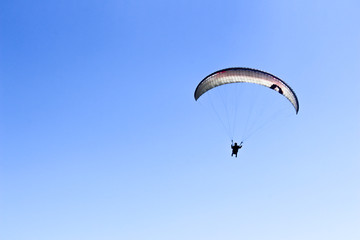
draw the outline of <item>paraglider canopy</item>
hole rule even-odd
[[[262,85],[269,88],[274,90],[286,97],[291,103],[295,109],[297,115],[299,108],[299,103],[297,97],[295,93],[284,81],[277,77],[269,73],[259,70],[248,68],[227,68],[215,72],[209,75],[202,80],[198,85],[195,91],[194,96],[195,100],[197,100],[206,92],[214,88],[225,84],[236,83],[252,83]]]

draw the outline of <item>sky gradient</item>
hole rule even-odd
[[[193,0],[185,1],[133,1],[95,0],[85,1],[3,0],[0,4],[0,238],[8,240],[77,240],[81,239],[172,240],[226,239],[269,240],[296,239],[319,240],[360,240],[360,85],[359,80],[360,58],[360,2],[355,0],[329,1],[236,1],[232,0],[212,1]],[[228,67],[250,67],[270,72],[287,82],[297,94],[300,105],[299,114],[272,128],[265,129],[251,139],[240,151],[237,159],[230,157],[230,142],[214,118],[194,100],[193,93],[198,83],[211,72]]]

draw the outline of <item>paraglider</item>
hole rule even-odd
[[[231,155],[232,157],[235,153],[235,157],[237,157],[238,150],[242,148],[242,144],[243,142],[240,143],[240,145],[237,145],[236,141],[234,145],[233,140],[232,142],[232,146],[231,144],[232,151],[232,155]]]
[[[298,115],[299,105],[297,96],[290,86],[278,77],[272,74],[263,71],[250,68],[239,68],[228,68],[217,71],[208,75],[198,84],[194,93],[194,97],[196,101],[203,98],[206,94],[210,96],[202,102],[209,102],[210,108],[214,110],[217,116],[226,130],[232,142],[232,155],[236,156],[244,141],[267,123],[269,123],[273,115],[279,115],[277,111],[279,106],[284,107],[283,103],[278,104],[276,101],[283,101],[282,99],[278,100],[273,94],[263,100],[259,100],[264,95],[269,94],[267,90],[265,92],[263,86],[271,90],[275,91],[289,101]],[[234,137],[238,137],[239,128],[246,128],[251,130],[244,130],[240,145],[233,144]],[[262,86],[254,89],[248,90],[247,85],[256,86]],[[263,111],[271,112],[265,120]],[[260,95],[260,97],[255,97],[255,95]],[[234,91],[237,87],[239,90]],[[251,125],[258,125],[254,127]]]

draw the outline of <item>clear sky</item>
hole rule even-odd
[[[202,0],[171,1],[167,0],[88,0],[84,1],[2,0],[0,4],[0,238],[6,240],[67,240],[92,239],[117,240],[197,240],[201,239],[252,240],[318,240],[360,240],[360,14],[360,2],[356,0],[247,1],[235,0],[208,1]],[[269,128],[256,135],[241,150],[237,159],[230,157],[230,142],[214,119],[193,99],[193,93],[199,81],[207,75],[219,69],[236,66],[255,68],[270,72],[284,79],[296,92],[300,103],[300,114],[292,116],[276,130]]]

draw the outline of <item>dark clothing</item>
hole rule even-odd
[[[231,155],[232,157],[235,153],[235,157],[237,157],[238,150],[243,147],[241,146],[243,145],[237,145],[237,143],[233,144],[235,145],[231,145],[232,151],[232,155]]]

